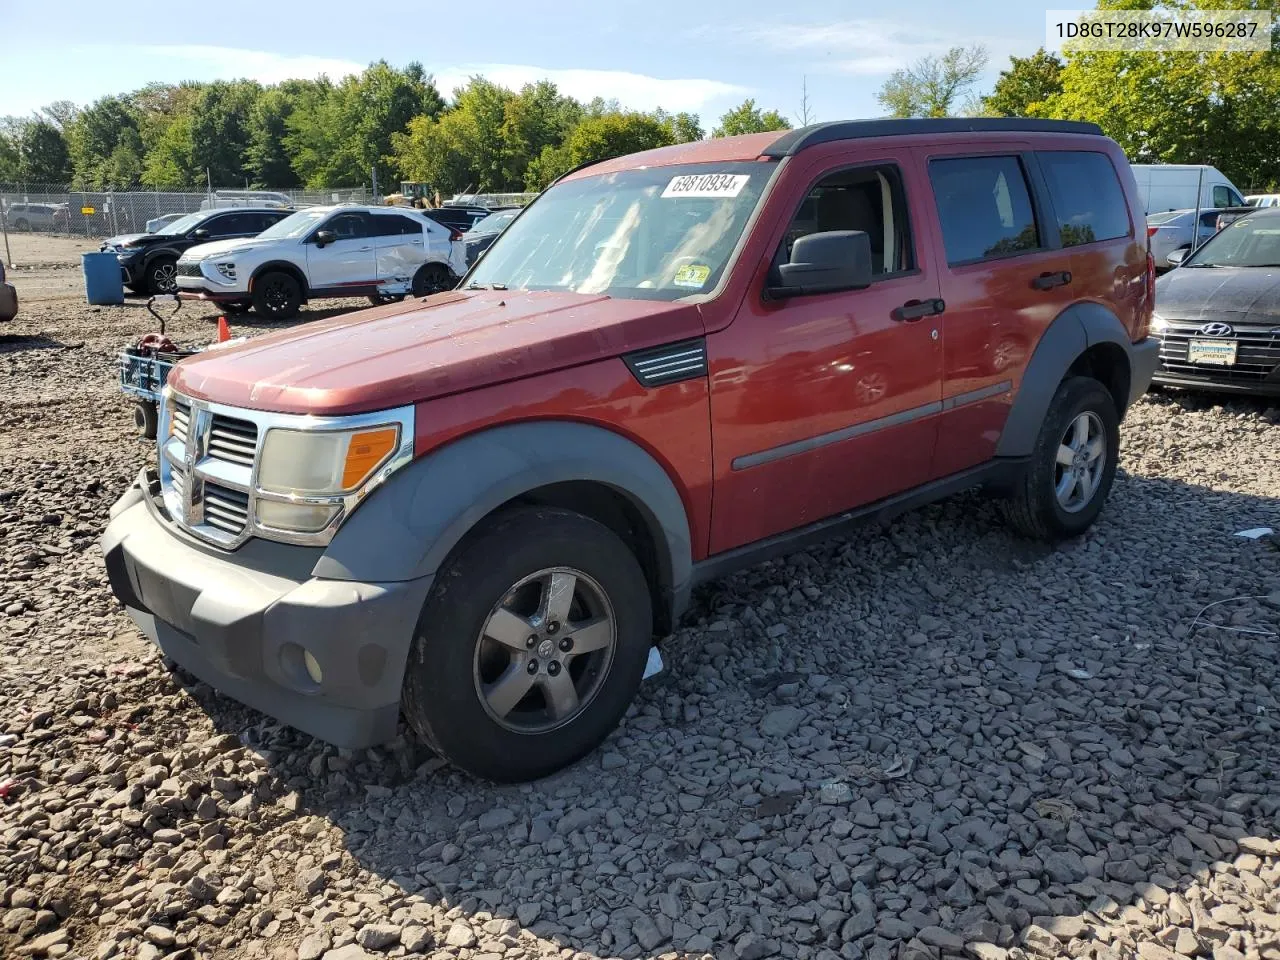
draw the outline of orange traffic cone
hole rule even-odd
[[[225,315],[218,318],[218,331],[217,342],[224,342],[231,339],[231,335]]]

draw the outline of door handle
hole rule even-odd
[[[1039,290],[1048,290],[1059,286],[1063,286],[1071,283],[1072,279],[1072,274],[1068,271],[1060,271],[1058,272],[1046,272],[1041,274],[1032,281],[1032,286]]]
[[[911,300],[893,310],[891,314],[893,320],[900,322],[915,322],[926,316],[941,314],[945,309],[945,302],[941,299],[935,299]]]

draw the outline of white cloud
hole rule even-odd
[[[1003,65],[1008,55],[1023,49],[1026,45],[1008,37],[977,35],[964,37],[918,24],[876,19],[859,19],[826,24],[778,24],[757,28],[744,28],[738,31],[740,40],[770,48],[776,51],[821,58],[811,64],[815,69],[862,75],[885,75],[923,56],[943,54],[952,47],[979,43],[987,47],[993,65]]]
[[[248,78],[268,85],[290,79],[310,79],[325,75],[336,81],[349,74],[362,72],[366,65],[351,60],[304,55],[296,55],[209,45],[176,44],[172,45],[147,45],[141,48],[145,56],[179,60],[200,65],[201,73],[229,79]]]
[[[513,89],[542,80],[550,80],[563,93],[584,101],[597,97],[617,99],[624,108],[646,110],[661,107],[673,112],[701,110],[714,101],[745,94],[747,89],[737,85],[704,78],[668,79],[623,71],[563,68],[546,68],[528,65],[490,63],[453,66],[433,70],[438,87],[445,96],[451,98],[455,89],[465,85],[473,75],[481,75],[494,82]]]

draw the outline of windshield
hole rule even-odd
[[[1231,223],[1209,240],[1184,262],[1183,266],[1216,267],[1280,267],[1280,217],[1261,215],[1241,218]]]
[[[276,223],[258,235],[258,239],[294,239],[307,233],[316,226],[329,215],[330,210],[312,209],[295,212]]]
[[[551,188],[502,233],[471,274],[468,285],[603,294],[625,298],[673,300],[713,289],[718,283],[731,254],[777,165],[760,162],[723,162],[638,169],[568,181]]]
[[[508,211],[491,214],[476,222],[474,226],[468,232],[472,234],[486,234],[499,232],[516,217],[519,211]]]
[[[186,215],[162,227],[156,232],[160,235],[173,235],[182,234],[196,226],[208,215],[205,211]]]

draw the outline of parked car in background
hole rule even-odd
[[[1160,384],[1280,396],[1280,209],[1272,207],[1236,220],[1183,261],[1181,267],[1156,281],[1156,313],[1151,327],[1160,342],[1160,365],[1153,379]]]
[[[185,213],[173,213],[154,218],[146,221],[145,228],[145,232],[150,233],[154,233],[183,217],[189,215]]]
[[[1247,204],[1256,208],[1264,208],[1280,206],[1280,193],[1272,193],[1270,194],[1256,194],[1246,195],[1244,199]]]
[[[252,309],[267,319],[286,319],[295,315],[306,301],[323,297],[367,297],[377,304],[392,299],[379,290],[390,282],[403,280],[415,297],[451,288],[467,267],[461,234],[413,210],[392,207],[344,205],[312,207],[291,214],[253,239],[209,243],[189,249],[177,263],[177,286],[181,296],[214,301],[234,309]]]
[[[488,249],[501,233],[520,213],[520,208],[493,213],[476,223],[465,235],[466,263],[468,267],[474,264],[481,254]]]
[[[0,260],[0,321],[6,322],[14,319],[18,312],[18,299],[16,289],[6,278],[5,264]]]
[[[1217,168],[1210,165],[1182,165],[1168,164],[1152,165],[1134,164],[1132,168],[1145,211],[1149,214],[1158,212],[1191,209],[1216,209],[1246,205],[1241,193]]]
[[[185,215],[154,233],[123,235],[109,238],[100,245],[101,252],[115,252],[120,263],[124,285],[132,292],[154,294],[176,293],[177,289],[175,279],[178,259],[193,246],[211,241],[253,237],[289,215],[288,210],[239,208],[234,210],[201,211]]]
[[[219,190],[201,202],[201,210],[222,209],[243,207],[293,210],[293,200],[286,194],[274,191],[256,190]]]
[[[493,211],[486,207],[476,206],[443,206],[419,211],[429,218],[461,233],[468,231],[478,222],[489,216]]]
[[[69,230],[69,212],[67,203],[40,203],[21,202],[8,204],[5,208],[6,223],[16,231],[40,231],[65,232]]]
[[[1175,265],[1169,261],[1170,255],[1179,250],[1189,252],[1193,245],[1205,242],[1217,232],[1217,221],[1220,210],[1215,209],[1201,210],[1198,218],[1199,230],[1194,232],[1193,224],[1198,220],[1194,209],[1148,214],[1146,220],[1150,248],[1157,272],[1163,272]]]
[[[695,584],[979,484],[1004,499],[1009,523],[1026,536],[1052,542],[1088,531],[1105,506],[1118,462],[1122,417],[1148,387],[1159,345],[1148,337],[1154,279],[1136,189],[1122,150],[1095,125],[1049,120],[956,118],[846,122],[683,144],[586,165],[555,183],[503,232],[470,273],[466,287],[409,307],[302,325],[181,361],[169,377],[157,461],[116,504],[101,544],[112,591],[163,653],[224,693],[342,747],[363,747],[394,737],[401,714],[436,754],[475,774],[504,782],[540,778],[586,755],[611,732],[638,690],[654,640],[675,630]],[[348,232],[328,218],[407,218],[403,211],[342,209],[294,216],[273,228],[311,250]],[[249,272],[230,248],[202,261],[211,281],[234,257],[238,283]]]

